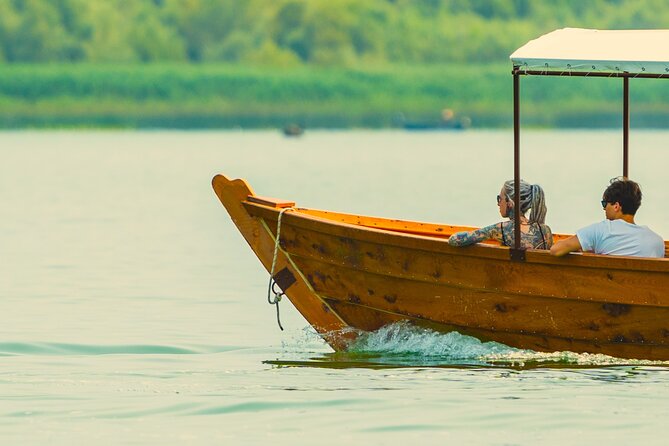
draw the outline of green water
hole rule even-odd
[[[397,444],[413,440],[428,444],[665,444],[669,389],[669,364],[560,352],[549,354],[519,350],[450,333],[441,335],[400,324],[363,337],[349,353],[332,353],[286,300],[280,308],[284,332],[277,329],[274,310],[266,304],[266,275],[211,190],[210,179],[216,172],[247,179],[258,194],[296,200],[298,205],[356,213],[479,226],[498,221],[495,198],[502,182],[512,176],[511,132],[352,132],[308,132],[300,139],[285,138],[278,132],[8,132],[0,134],[0,317],[0,438],[3,444]],[[619,174],[621,136],[616,132],[565,131],[523,133],[523,177],[545,186],[549,210],[547,220],[555,232],[569,232],[603,217],[599,200],[609,178]],[[664,164],[669,132],[633,132],[630,172],[644,187],[644,201],[636,220],[669,237],[665,203],[669,200]]]

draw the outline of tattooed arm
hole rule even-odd
[[[502,235],[500,229],[500,224],[496,223],[483,228],[472,231],[459,232],[451,235],[448,241],[451,246],[465,246],[477,243],[485,240],[492,239],[500,241],[502,240]]]

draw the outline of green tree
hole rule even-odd
[[[164,5],[167,22],[173,25],[184,42],[187,58],[191,61],[197,62],[205,60],[210,48],[218,46],[238,27],[243,30],[242,26],[247,25],[247,17],[255,2],[251,0],[246,1],[228,0],[164,0]]]
[[[272,65],[308,64],[334,66],[362,64],[441,64],[455,62],[505,60],[509,53],[526,40],[565,25],[598,28],[663,28],[669,21],[668,0],[555,0],[551,2],[522,0],[228,0],[0,0],[0,60],[6,63],[17,62],[89,61],[94,62],[156,62],[160,61],[215,62]]]
[[[128,37],[135,54],[139,60],[143,62],[162,61],[172,61],[185,60],[186,56],[185,45],[174,29],[167,26],[162,22],[148,9],[143,9],[138,13],[137,18],[134,22],[136,25],[130,32]]]
[[[118,1],[106,1],[104,2],[89,2],[84,12],[88,22],[92,24],[90,35],[84,44],[87,60],[94,62],[131,62],[137,60],[137,55],[130,43],[130,34],[134,24],[127,17],[127,13],[122,10]]]
[[[3,3],[3,18],[0,26],[3,39],[3,51],[5,60],[12,62],[26,62],[72,60],[79,60],[83,58],[84,54],[80,41],[70,34],[63,25],[62,9],[58,6],[63,6],[63,2],[48,3],[42,0],[15,0]]]

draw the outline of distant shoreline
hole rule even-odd
[[[457,120],[469,119],[471,128],[511,128],[511,86],[510,65],[499,64],[420,66],[390,66],[354,69],[244,67],[235,65],[149,64],[123,65],[56,64],[4,65],[0,73],[0,129],[45,128],[232,129],[280,129],[288,125],[298,125],[304,129],[395,128],[413,127],[415,131],[447,129],[451,126],[441,120],[445,109]],[[547,128],[620,128],[620,84],[615,79],[593,80],[545,78],[540,81],[529,77],[522,85],[522,118],[524,126]],[[632,83],[631,126],[638,128],[669,128],[669,95],[663,82]]]

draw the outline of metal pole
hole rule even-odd
[[[520,218],[521,214],[520,203],[520,84],[519,86],[520,77],[518,71],[514,69],[513,74],[514,115],[514,246],[511,250],[511,260],[524,261],[524,252],[521,248],[521,223]]]
[[[630,124],[629,97],[629,78],[624,76],[623,81],[623,177],[628,179],[629,172],[628,168],[629,164],[629,128]]]

